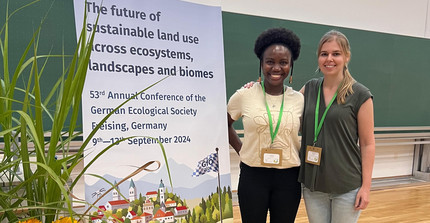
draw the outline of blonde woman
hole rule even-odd
[[[374,131],[373,97],[370,91],[364,86],[353,79],[348,69],[348,64],[351,58],[351,54],[349,42],[346,36],[340,32],[333,30],[328,32],[321,38],[317,52],[319,69],[324,77],[308,81],[301,90],[304,95],[305,101],[302,125],[302,138],[300,154],[301,160],[301,166],[298,180],[304,185],[303,193],[307,212],[310,223],[356,223],[362,210],[368,206],[375,150]]]

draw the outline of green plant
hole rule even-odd
[[[133,98],[126,100],[102,120],[82,143],[75,153],[70,152],[70,143],[82,136],[82,132],[77,130],[77,126],[81,104],[81,98],[93,41],[94,33],[88,37],[84,27],[81,32],[76,49],[73,55],[38,55],[38,45],[40,41],[40,32],[44,18],[29,42],[18,63],[11,74],[9,64],[9,20],[13,14],[22,9],[38,2],[37,0],[23,6],[10,14],[6,6],[5,23],[0,32],[0,46],[3,69],[0,74],[0,136],[3,140],[3,144],[0,149],[0,176],[5,187],[0,189],[0,221],[6,219],[10,222],[17,222],[21,216],[37,218],[45,222],[52,222],[62,213],[70,216],[79,215],[72,210],[71,192],[79,179],[85,172],[87,165],[80,175],[72,181],[70,174],[83,158],[84,150],[103,122],[109,118],[116,110]],[[41,86],[40,79],[44,72],[45,65],[53,58],[61,58],[64,65],[69,60],[68,66],[59,71],[59,78],[47,97],[43,99],[41,95]],[[49,117],[52,125],[47,131],[44,127],[43,117]],[[20,77],[26,75],[27,82],[21,88],[16,83]],[[89,163],[90,164],[114,145],[109,145]],[[167,160],[163,145],[159,142],[166,164]],[[142,92],[162,81],[163,79],[142,90]],[[16,172],[22,167],[22,176]],[[18,92],[24,96],[17,96]]]

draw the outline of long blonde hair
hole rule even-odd
[[[323,35],[319,43],[317,52],[317,56],[319,56],[321,52],[322,45],[325,43],[333,40],[337,42],[341,49],[344,54],[345,55],[350,58],[351,56],[350,44],[346,36],[342,33],[336,30],[330,30],[330,31]],[[338,104],[344,104],[346,96],[353,93],[352,85],[356,82],[355,80],[350,73],[348,69],[347,62],[343,70],[344,77],[338,92],[337,101]]]

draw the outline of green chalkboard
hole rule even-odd
[[[73,0],[43,0],[39,1],[29,0],[10,1],[4,0],[0,0],[0,25],[3,27],[1,35],[3,41],[5,33],[4,27],[6,11],[8,8],[8,14],[12,15],[8,21],[9,51],[8,62],[9,60],[9,71],[12,75],[25,49],[32,38],[33,34],[40,26],[42,27],[38,37],[37,46],[37,55],[72,55],[77,45],[74,20],[73,4]],[[40,78],[42,99],[46,97],[52,88],[52,87],[62,74],[63,66],[67,66],[70,62],[70,58],[65,58],[64,63],[62,58],[49,58],[48,60],[42,59],[38,59],[39,70],[41,70],[46,61],[46,65]],[[28,81],[30,71],[30,67],[22,73],[17,83],[17,87],[23,87]],[[46,115],[44,118],[44,129],[50,129],[52,123]],[[26,58],[29,58],[34,55],[33,47]],[[1,77],[3,78],[3,63],[0,64]],[[21,104],[15,103],[13,107],[20,108]],[[15,94],[19,98],[19,91]],[[47,107],[52,108],[53,104]]]
[[[292,87],[297,90],[301,88],[306,81],[312,78],[322,76],[315,72],[317,65],[316,51],[319,40],[324,33],[332,29],[336,29],[344,33],[350,40],[352,55],[349,67],[354,78],[369,88],[374,96],[375,122],[375,127],[422,126],[430,126],[430,99],[428,91],[430,83],[430,40],[426,39],[410,37],[337,27],[298,22],[223,12],[223,23],[226,79],[227,89],[227,96],[229,97],[246,82],[257,79],[259,62],[253,51],[254,42],[257,36],[264,30],[271,27],[283,27],[291,29],[300,37],[302,45],[301,55],[295,64]]]
[[[291,29],[301,38],[302,44],[301,54],[294,68],[294,80],[291,86],[295,89],[300,89],[307,80],[322,75],[314,73],[317,67],[316,56],[316,47],[321,36],[329,30],[335,28],[346,34],[351,42],[352,52],[352,58],[349,66],[354,78],[368,87],[374,95],[375,117],[375,126],[380,127],[415,126],[430,126],[430,116],[427,111],[430,110],[430,98],[427,90],[430,83],[430,40],[426,39],[344,28],[276,19],[223,12],[223,27],[227,96],[229,97],[246,82],[258,79],[258,61],[253,52],[253,47],[256,37],[264,30],[270,27],[285,27]],[[76,46],[76,38],[74,21],[73,0],[42,0],[15,13],[9,22],[10,53],[9,58],[9,66],[11,70],[16,64],[29,41],[34,31],[39,25],[42,19],[46,16],[40,35],[38,54],[59,54],[63,52],[67,54],[72,54]],[[47,94],[51,87],[61,74],[63,64],[61,59],[50,59],[41,80],[43,85],[42,96]],[[21,0],[19,1],[9,1],[9,13],[26,4],[32,0]],[[0,24],[4,24],[7,0],[0,0]],[[25,83],[28,76],[23,75],[21,82]],[[4,65],[0,64],[2,71]]]

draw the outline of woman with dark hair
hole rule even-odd
[[[228,103],[228,120],[229,142],[239,155],[241,161],[238,194],[241,215],[243,223],[259,223],[266,222],[267,212],[270,211],[270,222],[274,223],[281,222],[294,222],[297,212],[301,197],[301,186],[297,180],[298,176],[300,163],[299,152],[300,146],[298,134],[303,108],[304,99],[302,94],[283,84],[289,74],[291,82],[294,61],[299,57],[300,49],[300,40],[292,31],[282,28],[271,28],[260,34],[255,43],[254,51],[260,62],[260,77],[262,71],[264,79],[251,87],[239,89],[231,97]],[[244,139],[242,143],[232,125],[238,118],[242,118],[244,129]]]

